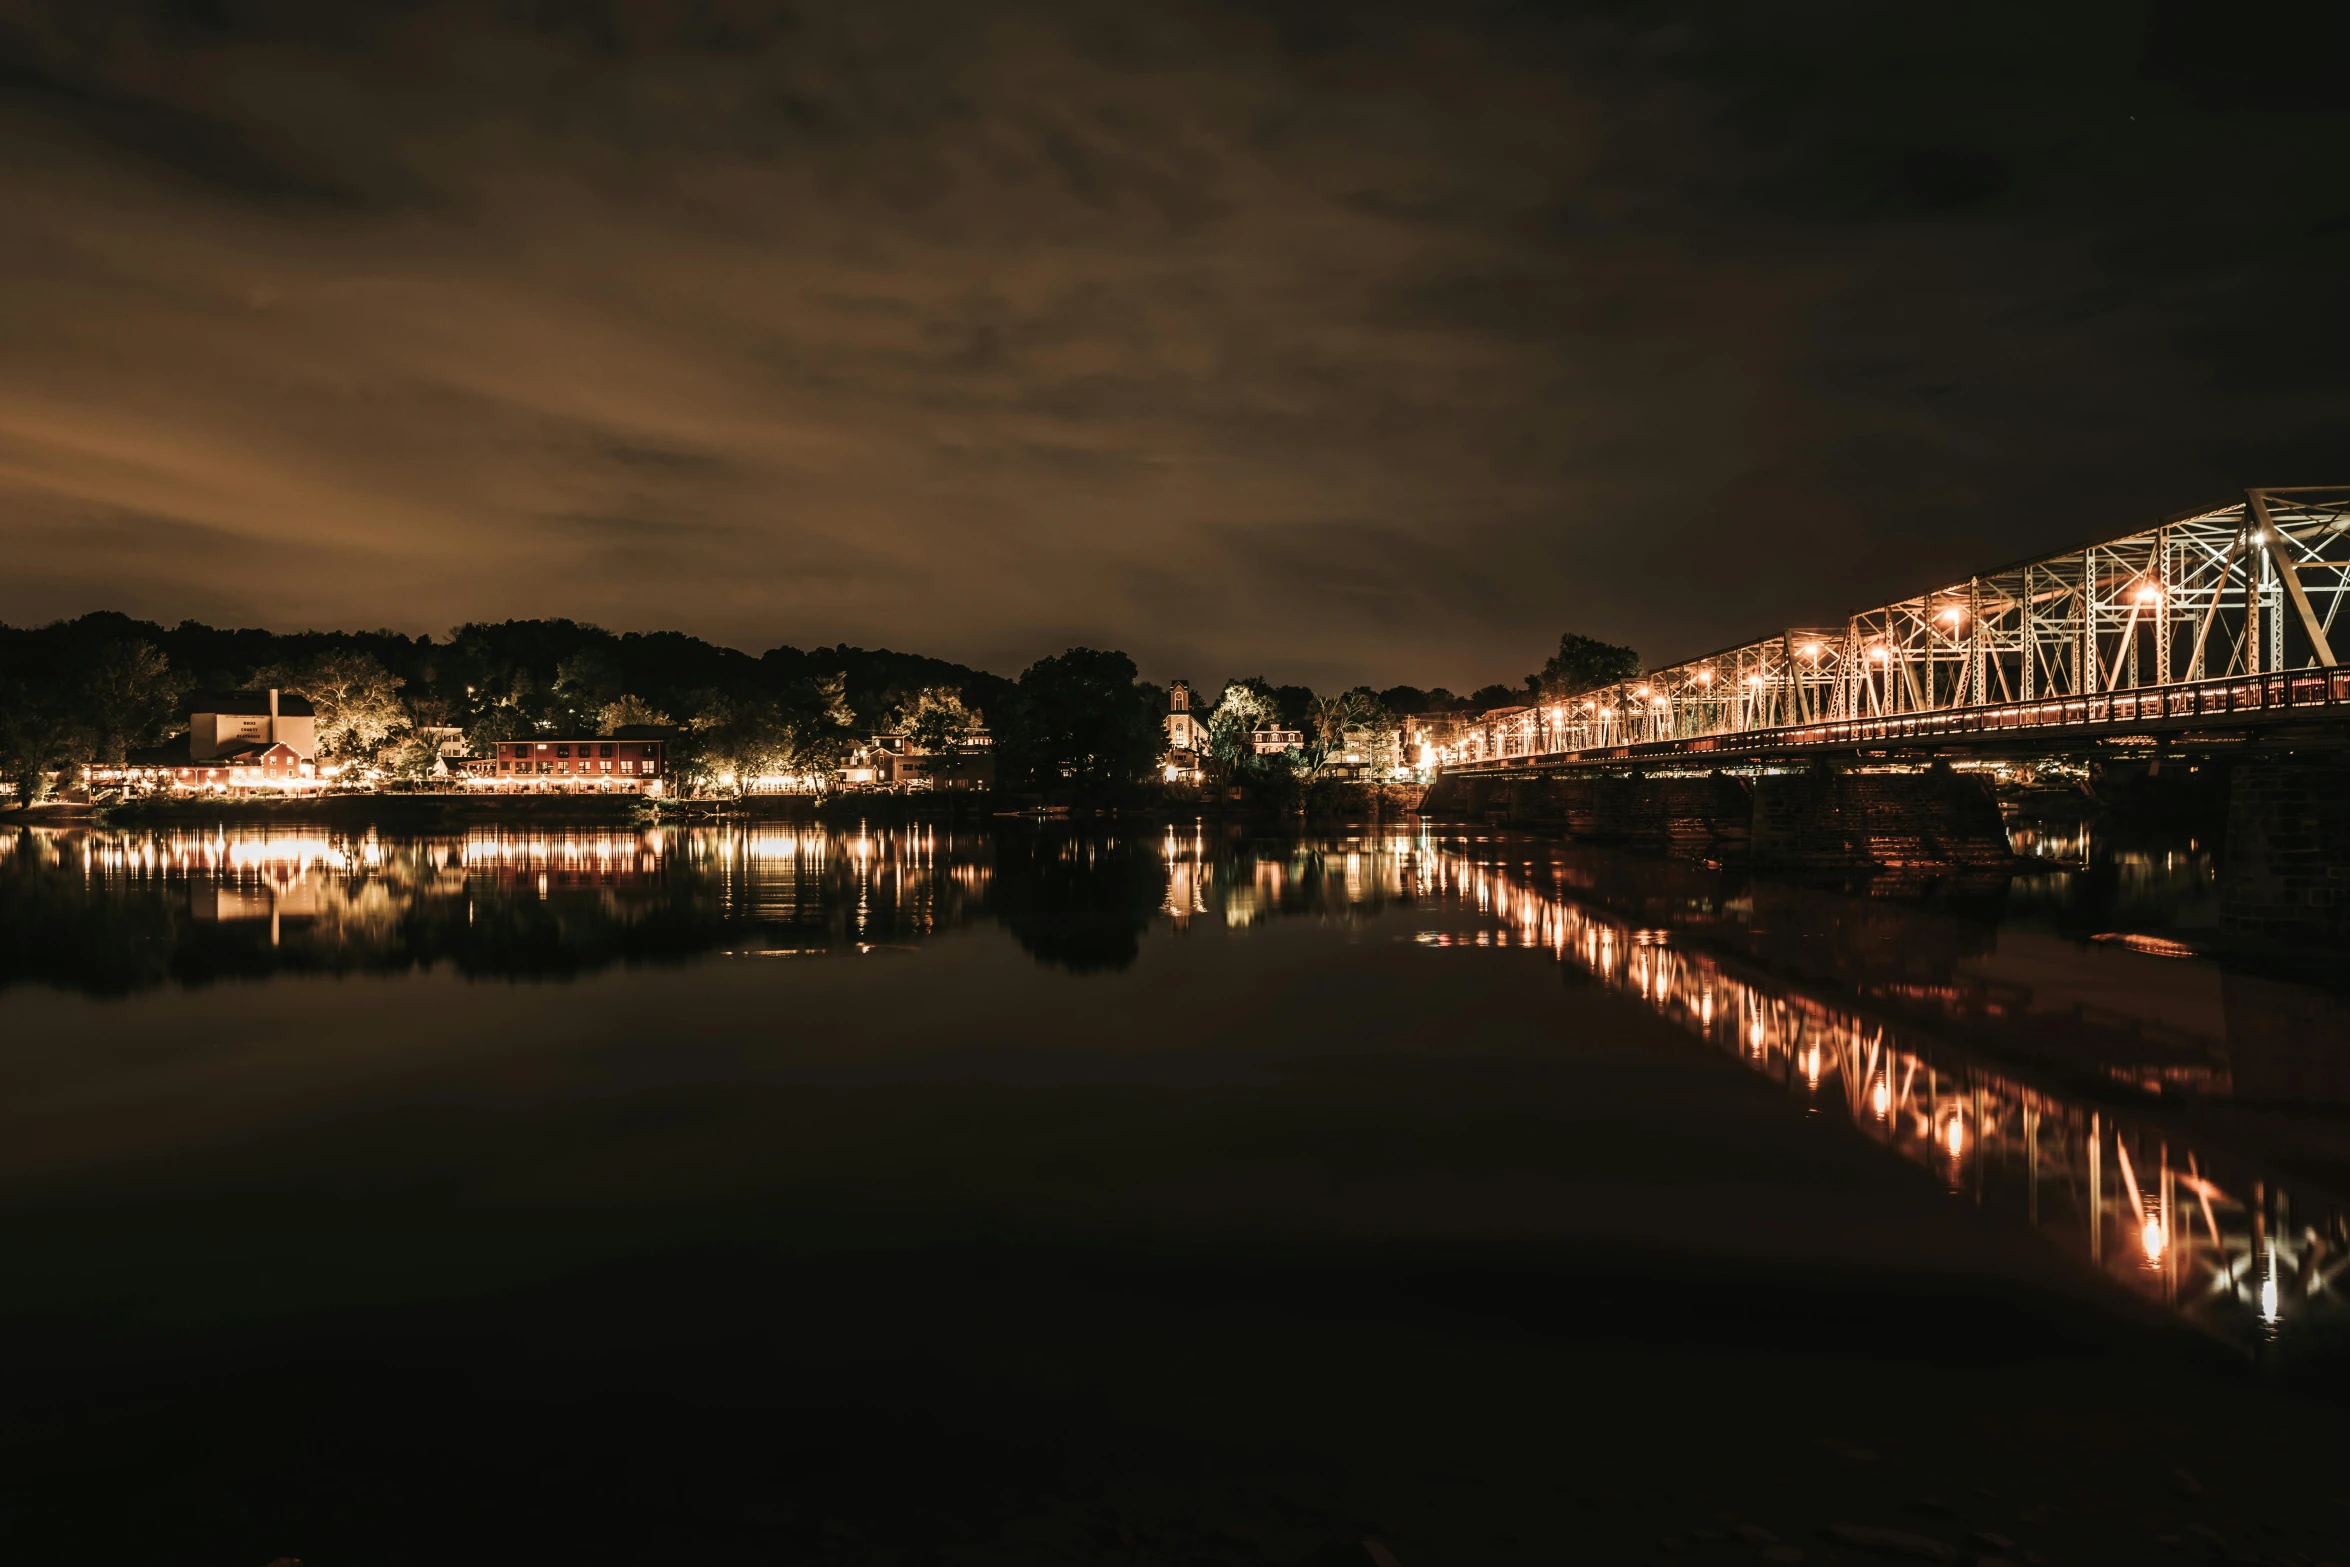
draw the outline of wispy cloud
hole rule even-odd
[[[1015,664],[1068,639],[1123,643],[1157,673],[1473,683],[1522,671],[1568,624],[1667,655],[1846,606],[2255,481],[2305,482],[2350,472],[2337,363],[2350,329],[2336,279],[2350,196],[2344,117],[2182,84],[2158,50],[1995,7],[1945,19],[1738,6],[1544,17],[1523,8],[650,4],[536,12],[468,6],[84,6],[0,0],[0,342],[0,617],[30,620],[104,605],[268,623],[407,626],[545,612],[687,629],[746,646],[855,640]]]

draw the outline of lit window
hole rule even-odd
[[[634,769],[634,763],[630,760],[624,759],[619,762],[619,770],[623,773],[631,773]]]

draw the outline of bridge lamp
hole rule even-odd
[[[2152,580],[2142,580],[2134,591],[2133,596],[2138,603],[2149,604],[2160,600],[2164,594],[2160,584]]]
[[[1961,623],[1965,617],[1964,609],[1955,605],[1950,605],[1940,611],[1937,618],[1947,625],[1953,627]]]
[[[1819,658],[1823,650],[1820,644],[1813,642],[1802,645],[1798,650],[1799,656],[1807,660],[1815,660]]]
[[[1744,679],[1743,683],[1750,687],[1758,687],[1764,684],[1764,677],[1759,674],[1748,674]]]
[[[1709,668],[1703,668],[1698,671],[1696,677],[1701,684],[1710,685],[1714,677],[1713,671]]]
[[[2150,1215],[2144,1221],[2140,1238],[2148,1261],[2159,1261],[2167,1239],[2164,1227],[2159,1217]]]
[[[1948,1122],[1945,1131],[1945,1146],[1953,1159],[1962,1157],[1966,1141],[1966,1131],[1961,1116],[1954,1114]]]
[[[1872,644],[1868,651],[1869,661],[1876,663],[1883,663],[1887,661],[1889,651],[1881,644]]]
[[[1669,700],[1665,697],[1660,695],[1655,698],[1653,704],[1656,709],[1660,711],[1667,709],[1670,705]]]
[[[1644,698],[1650,695],[1650,688],[1644,685],[1636,689],[1634,693],[1635,696]]]

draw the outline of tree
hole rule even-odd
[[[1468,711],[1479,713],[1502,707],[1525,705],[1526,694],[1523,690],[1499,683],[1493,683],[1473,691],[1467,699]]]
[[[613,654],[606,647],[592,645],[579,650],[557,664],[551,692],[566,718],[564,727],[575,728],[596,720],[601,711],[616,701],[624,699],[621,674]]]
[[[186,682],[172,671],[168,658],[149,642],[137,640],[103,643],[91,659],[81,687],[89,743],[95,759],[119,764],[129,750],[157,744],[179,727]]]
[[[1349,750],[1359,751],[1363,761],[1365,781],[1375,786],[1383,785],[1392,779],[1400,765],[1400,747],[1397,734],[1398,718],[1365,686],[1347,694],[1354,704],[1344,731]]]
[[[58,772],[69,767],[78,751],[86,744],[86,736],[75,720],[74,707],[65,690],[52,683],[18,679],[0,680],[0,770],[14,789],[18,805],[28,807],[47,797]]]
[[[1642,671],[1642,662],[1636,650],[1569,632],[1561,634],[1558,652],[1547,661],[1540,672],[1527,676],[1527,689],[1536,700],[1550,700],[1572,696],[1637,677]]]
[[[597,733],[606,737],[623,727],[640,726],[673,726],[674,719],[642,698],[633,694],[624,694],[605,704],[596,713]]]
[[[759,778],[825,778],[840,766],[854,734],[854,717],[844,698],[844,681],[837,675],[794,681],[780,697],[751,688],[704,693],[677,750],[676,770],[697,788],[747,794]]]
[[[944,687],[924,687],[911,702],[894,712],[890,726],[904,735],[913,749],[932,753],[946,751],[983,727],[981,715],[965,706],[960,691]]]
[[[1364,707],[1362,692],[1351,691],[1315,699],[1308,709],[1300,771],[1309,779],[1317,777],[1328,764],[1343,753],[1347,727],[1358,722]]]
[[[1135,666],[1126,653],[1078,648],[1038,661],[1020,676],[1014,724],[1009,726],[1007,754],[1012,770],[1044,788],[1069,783],[1086,792],[1127,789],[1154,767],[1163,735],[1159,719],[1160,691],[1139,681]]]
[[[1263,680],[1252,678],[1227,682],[1217,705],[1206,719],[1210,757],[1224,765],[1227,775],[1246,766],[1254,754],[1252,735],[1279,715],[1276,699]]]
[[[290,671],[279,671],[275,683],[309,700],[315,710],[317,742],[322,753],[350,757],[369,756],[393,731],[407,727],[408,718],[397,694],[404,681],[387,670],[372,654],[345,648],[333,648]]]

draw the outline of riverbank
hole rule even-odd
[[[634,796],[579,794],[509,794],[457,791],[327,793],[287,798],[162,798],[109,804],[63,801],[0,811],[0,830],[15,827],[319,825],[348,831],[370,828],[408,831],[504,824],[542,826],[688,825],[738,821],[793,821],[973,824],[1005,819],[1168,822],[1198,819],[1319,823],[1409,819],[1424,793],[1414,786],[1323,785],[1292,798],[1199,789],[1155,789],[1116,801],[1040,792],[853,793],[647,800]]]

